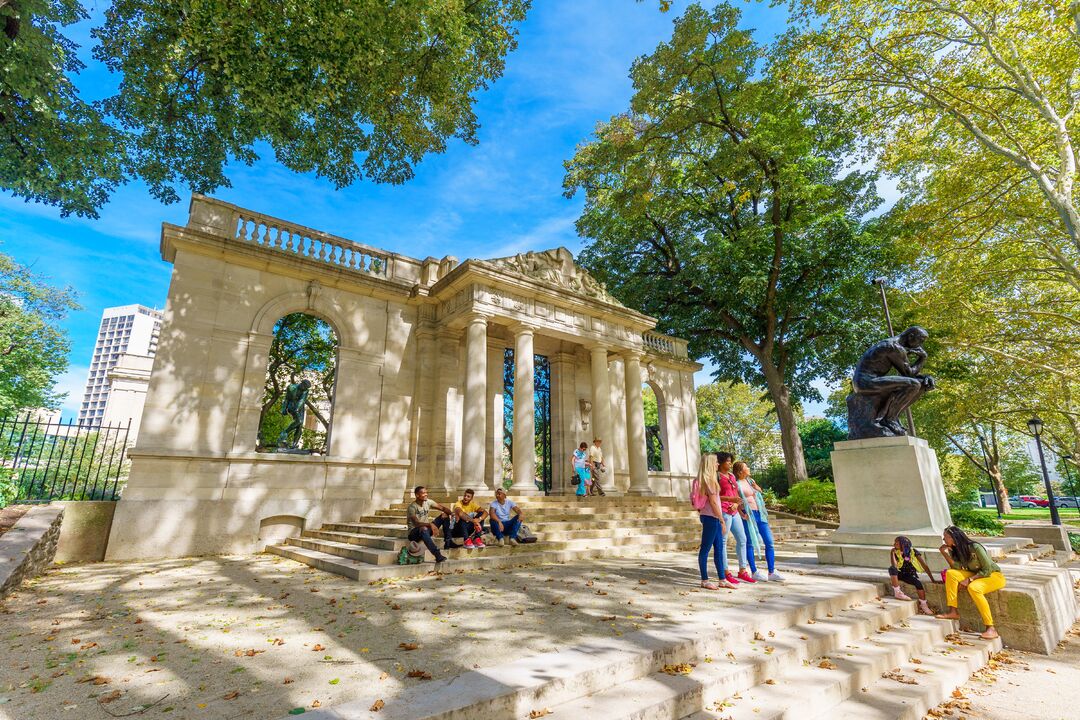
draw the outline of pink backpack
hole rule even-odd
[[[701,487],[699,479],[695,478],[692,483],[690,494],[690,501],[693,508],[699,511],[705,508],[708,503],[708,498]]]

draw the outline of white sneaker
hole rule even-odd
[[[498,546],[502,547],[503,546],[505,545],[505,538],[498,538],[497,542]]]
[[[765,582],[768,578],[765,572],[761,571],[762,570],[757,570],[753,575],[753,580],[760,582]]]
[[[768,580],[772,582],[785,582],[785,578],[775,571],[768,574]]]
[[[519,543],[516,539],[512,538],[509,538],[509,542],[511,546],[515,546],[519,545]]]

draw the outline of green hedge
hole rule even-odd
[[[783,499],[783,505],[792,512],[800,515],[813,516],[819,515],[822,510],[835,510],[837,506],[836,488],[832,481],[812,478],[792,486],[788,495]]]

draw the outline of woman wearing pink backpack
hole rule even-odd
[[[702,535],[698,558],[702,589],[716,590],[720,588],[735,589],[736,586],[727,580],[725,537],[728,530],[721,507],[720,489],[717,479],[718,471],[717,456],[712,453],[704,453],[701,458],[698,477],[692,483],[690,498],[693,506],[698,511],[702,527]],[[714,555],[714,561],[719,577],[719,583],[711,582],[708,578],[708,561],[710,550]]]

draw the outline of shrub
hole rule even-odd
[[[789,482],[787,476],[786,466],[783,460],[779,459],[775,459],[762,471],[755,473],[754,478],[757,483],[764,489],[773,491],[779,497],[787,496],[789,489]]]
[[[956,506],[950,508],[953,523],[958,526],[966,532],[981,535],[1000,536],[1003,532],[1003,523],[990,515],[970,507]]]
[[[774,491],[768,488],[762,488],[763,490],[762,496],[767,507],[776,507],[779,503],[779,499]]]
[[[828,480],[812,478],[792,486],[790,492],[783,501],[783,505],[796,514],[812,516],[819,515],[825,510],[835,510],[837,506],[837,497],[834,483]]]
[[[1080,533],[1073,533],[1069,532],[1068,535],[1070,543],[1072,548],[1075,553],[1080,553]]]
[[[18,491],[18,487],[16,481],[17,476],[4,471],[0,473],[0,508],[6,507],[12,503],[17,495]]]

